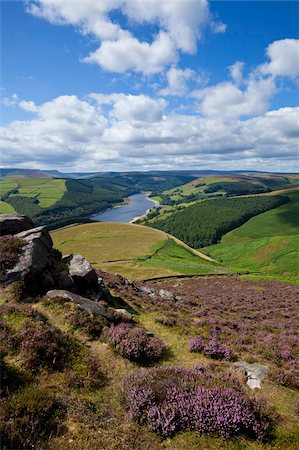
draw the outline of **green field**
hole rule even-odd
[[[0,201],[0,214],[14,214],[15,212],[15,210],[12,205],[3,201]]]
[[[40,207],[45,208],[51,206],[57,202],[61,198],[63,194],[66,190],[65,185],[65,180],[61,179],[48,179],[26,178],[16,180],[18,193],[12,194],[12,196],[32,197],[37,199]]]
[[[288,194],[290,201],[286,204],[255,217],[254,217],[240,227],[226,234],[222,239],[220,243],[203,249],[208,254],[219,261],[221,261],[227,266],[261,272],[275,275],[292,276],[298,275],[298,260],[299,238],[298,226],[299,208],[299,191]]]
[[[136,279],[143,279],[184,274],[189,275],[223,272],[221,267],[203,258],[199,254],[178,241],[175,241],[165,233],[161,231],[137,225],[117,223],[93,223],[62,228],[51,233],[55,246],[64,254],[75,252],[80,253],[86,257],[96,268]]]

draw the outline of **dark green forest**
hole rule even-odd
[[[222,236],[233,229],[240,226],[252,217],[271,209],[275,208],[288,201],[288,198],[283,196],[254,196],[256,197],[232,198],[220,198],[203,201],[192,205],[181,211],[176,212],[165,219],[159,220],[152,223],[145,220],[142,224],[157,228],[175,236],[194,248],[199,248],[211,245],[219,242]]]

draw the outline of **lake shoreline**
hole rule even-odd
[[[151,192],[139,192],[138,194],[134,194],[125,199],[123,203],[116,205],[98,213],[89,216],[89,219],[95,222],[97,221],[102,222],[113,222],[134,223],[141,218],[146,216],[151,209],[159,205],[159,203],[157,200],[153,200],[149,198]]]
[[[149,212],[152,208],[149,208],[145,213],[132,219],[129,223],[132,224],[137,221],[141,219],[146,217]],[[144,193],[146,197],[149,201],[153,202],[153,204],[157,206],[154,207],[156,207],[160,206],[160,202],[156,200],[150,199],[149,197],[151,193]]]

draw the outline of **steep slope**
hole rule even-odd
[[[298,275],[298,259],[299,237],[298,221],[299,213],[299,192],[288,193],[289,203],[252,218],[246,223],[240,227],[226,234],[222,239],[220,243],[203,249],[207,253],[214,258],[221,261],[230,267],[247,269],[253,271],[258,271],[277,275],[294,276]]]

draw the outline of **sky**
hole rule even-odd
[[[257,170],[281,172],[298,172],[299,111],[299,1],[232,1],[182,0],[115,0],[74,1],[62,0],[30,0],[24,1],[0,1],[2,30],[1,51],[1,91],[0,165],[4,167],[55,169],[67,172],[141,170]]]

